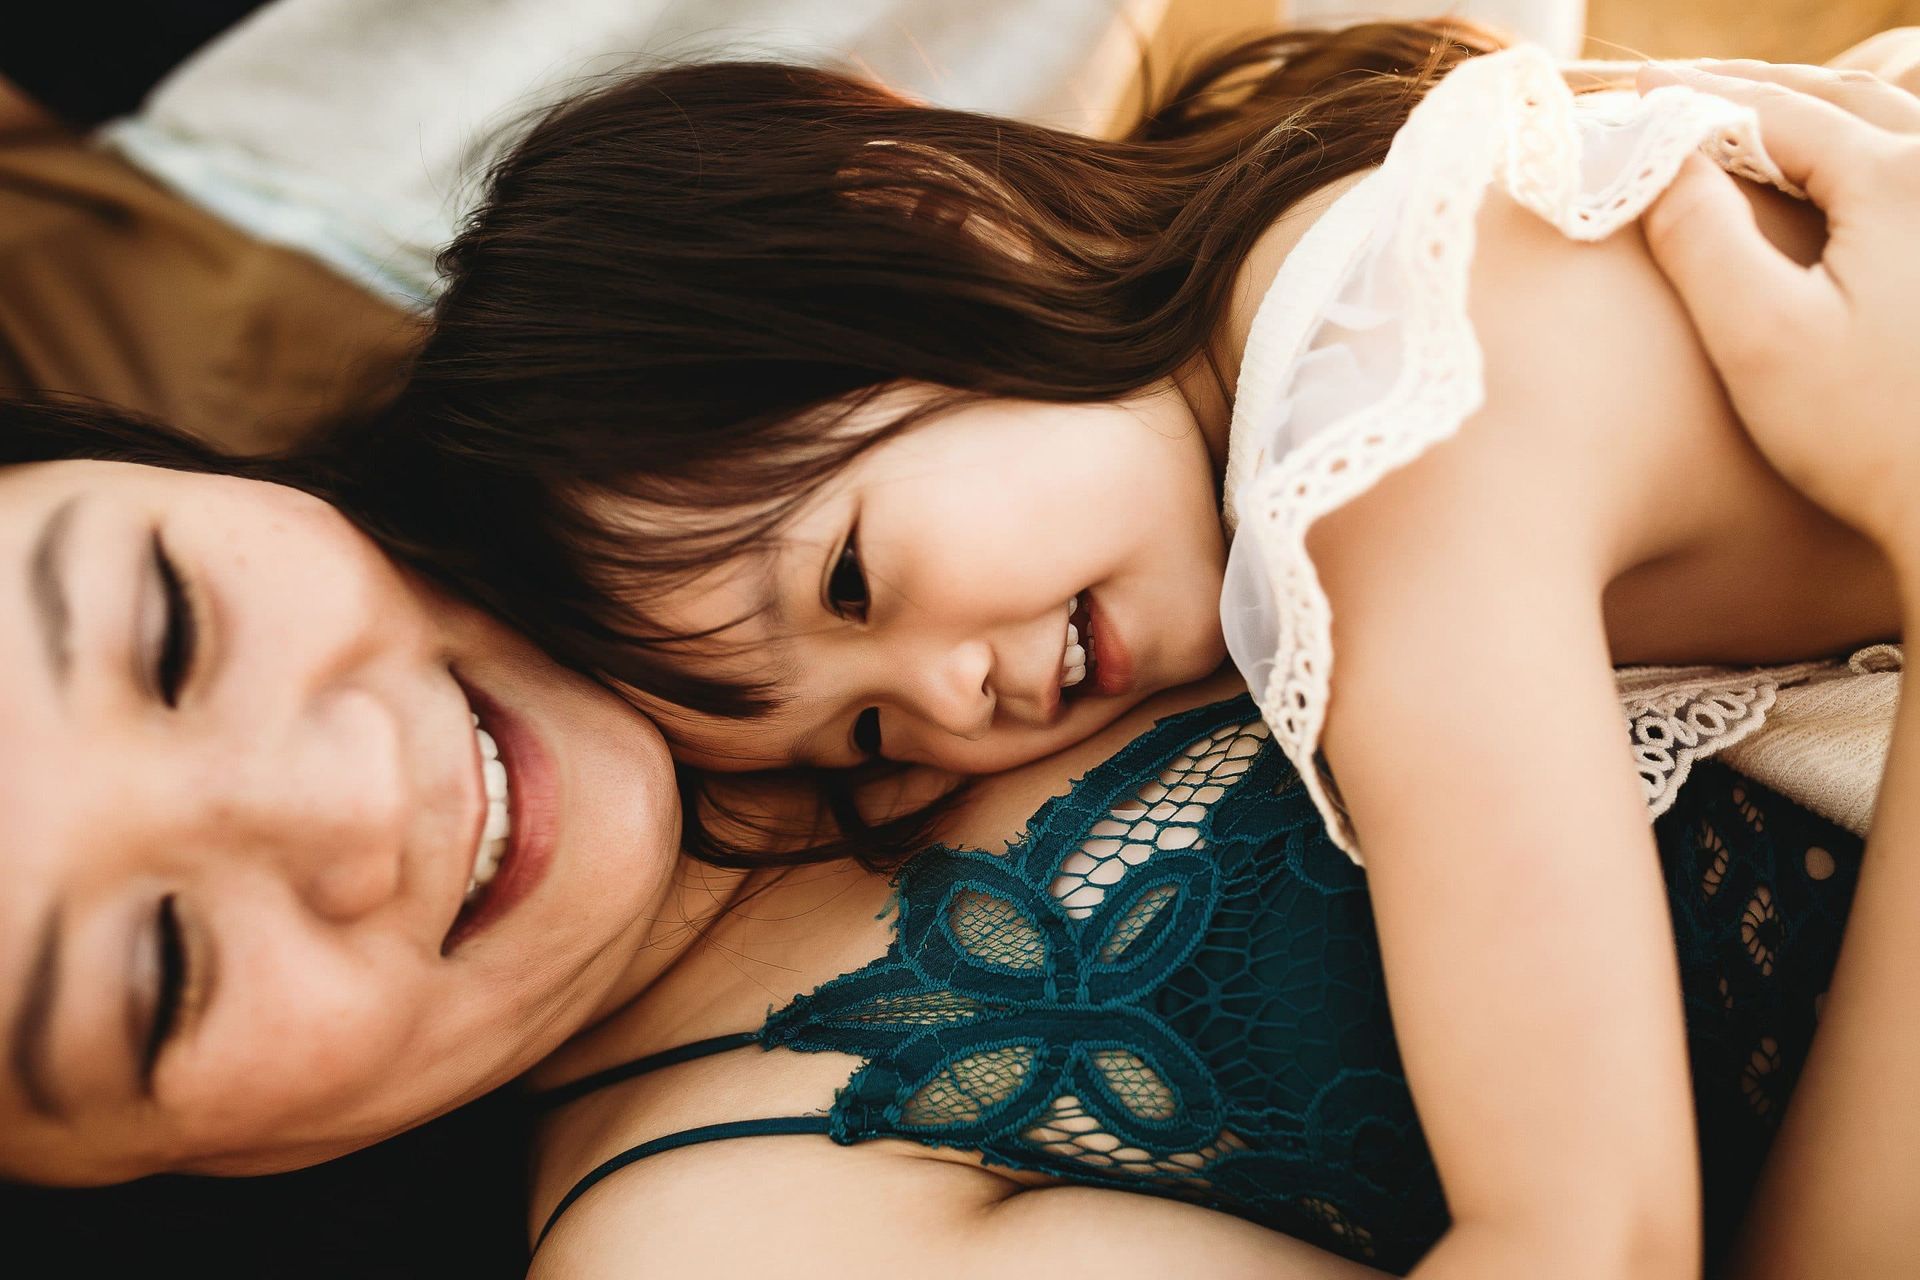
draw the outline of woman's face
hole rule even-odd
[[[510,632],[399,571],[330,507],[287,488],[114,464],[79,462],[0,469],[0,838],[7,884],[0,898],[0,1171],[37,1180],[83,1184],[167,1169],[246,1173],[313,1162],[388,1136],[514,1077],[601,1010],[635,958],[675,878],[678,812],[661,738],[622,702],[555,666]],[[497,873],[485,878],[500,828],[502,800],[509,829]]]

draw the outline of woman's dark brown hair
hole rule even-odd
[[[765,63],[712,63],[654,70],[575,99],[542,118],[493,173],[485,202],[441,260],[447,288],[410,386],[390,418],[346,440],[357,510],[384,513],[388,533],[573,664],[672,704],[711,714],[754,715],[774,704],[769,687],[716,677],[693,657],[721,637],[684,635],[648,616],[647,602],[763,541],[818,485],[858,453],[958,397],[1116,400],[1206,359],[1236,271],[1272,220],[1311,190],[1380,160],[1419,96],[1454,64],[1498,42],[1460,23],[1408,23],[1274,34],[1242,43],[1203,63],[1157,99],[1121,140],[1103,141],[988,116],[915,104],[877,85],[828,71]],[[949,398],[875,430],[838,429],[862,400],[903,379],[948,389]],[[697,852],[729,858],[696,825],[688,833]],[[918,827],[896,825],[864,835],[906,839]],[[841,794],[841,826],[860,824]]]

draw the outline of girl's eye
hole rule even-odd
[[[861,754],[871,759],[881,759],[882,743],[878,708],[869,707],[858,714],[853,727],[853,741],[856,748]]]
[[[185,989],[186,961],[174,896],[168,895],[160,900],[157,918],[157,981],[154,1003],[143,1050],[142,1075],[149,1078],[176,1025]]]
[[[829,609],[840,617],[862,622],[866,620],[869,604],[868,587],[865,574],[859,559],[856,534],[850,534],[837,559],[830,574],[827,586],[827,601]]]
[[[168,707],[177,707],[181,691],[191,671],[197,642],[197,623],[191,602],[178,572],[157,532],[152,538],[152,553],[155,572],[162,589],[165,613],[164,627],[154,662],[155,689]]]

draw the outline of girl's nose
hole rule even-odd
[[[991,649],[984,641],[965,641],[928,656],[912,694],[919,712],[944,731],[965,739],[976,739],[987,734],[994,718],[996,698],[989,684],[994,662]]]

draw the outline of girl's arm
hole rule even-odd
[[[1676,78],[1755,109],[1776,160],[1827,211],[1831,235],[1814,270],[1783,259],[1748,225],[1722,179],[1706,168],[1685,172],[1647,219],[1661,264],[1675,281],[1758,441],[1772,462],[1836,514],[1874,537],[1895,565],[1906,637],[1920,618],[1920,388],[1913,341],[1920,270],[1912,249],[1920,224],[1920,107],[1907,95],[1860,80],[1799,68],[1735,62]],[[1920,861],[1920,692],[1909,669],[1852,912],[1818,1033],[1747,1219],[1738,1272],[1757,1277],[1913,1275],[1920,1138],[1920,929]],[[1901,45],[1912,46],[1911,32],[1895,32],[1842,58],[1900,80]],[[1643,88],[1677,77],[1643,74]]]
[[[1484,1277],[1696,1275],[1700,1261],[1699,1192],[1682,1011],[1667,903],[1613,681],[1601,596],[1615,575],[1661,550],[1646,535],[1685,522],[1666,503],[1663,463],[1706,466],[1734,425],[1682,317],[1632,230],[1596,246],[1577,246],[1503,199],[1492,196],[1481,220],[1471,308],[1486,363],[1486,405],[1458,434],[1316,528],[1313,550],[1333,605],[1335,670],[1325,749],[1365,853],[1400,1046],[1456,1224],[1415,1274]],[[1688,478],[1703,486],[1727,480],[1707,469]]]
[[[1819,1276],[1880,1277],[1914,1274],[1920,1251],[1914,1224],[1920,1217],[1920,979],[1920,716],[1920,692],[1912,666],[1904,674],[1891,751],[1838,964],[1805,1071],[1793,1096],[1748,1215],[1733,1274],[1763,1280]],[[1919,622],[1913,574],[1905,574],[1908,636]],[[1920,569],[1920,547],[1908,562]]]
[[[1896,568],[1906,637],[1920,619],[1920,457],[1912,379],[1914,190],[1920,189],[1920,114],[1909,100],[1800,68],[1725,67],[1753,80],[1715,78],[1707,87],[1755,106],[1794,178],[1834,203],[1835,233],[1819,273],[1798,274],[1736,222],[1732,234],[1713,237],[1707,216],[1728,206],[1695,176],[1684,220],[1671,208],[1658,210],[1667,260],[1712,335],[1735,394],[1761,414],[1755,425],[1771,454],[1839,514],[1876,534]],[[1758,1280],[1808,1276],[1896,1276],[1916,1270],[1920,1134],[1920,858],[1920,688],[1909,666],[1855,900],[1817,1035],[1748,1214],[1733,1274]],[[1920,87],[1920,31],[1909,28],[1885,33],[1835,60],[1835,65],[1866,69],[1910,91]],[[1758,347],[1779,332],[1797,345],[1793,361],[1759,359]],[[1768,81],[1820,95],[1826,102],[1780,94]],[[1734,326],[1725,302],[1744,304],[1745,326]],[[1866,130],[1842,112],[1873,122]]]

